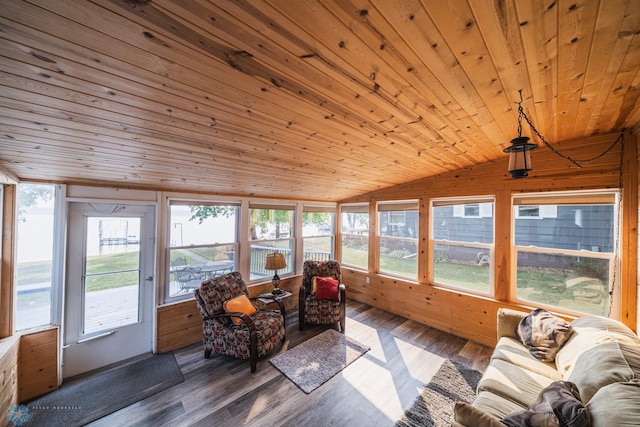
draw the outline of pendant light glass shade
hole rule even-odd
[[[530,151],[539,147],[535,144],[527,141],[531,138],[520,136],[511,140],[511,146],[502,151],[509,154],[509,172],[513,178],[523,178],[528,176],[528,172],[532,170]]]

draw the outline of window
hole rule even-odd
[[[492,199],[469,200],[464,201],[447,199],[432,201],[431,227],[432,261],[432,279],[434,283],[456,287],[487,294],[491,292],[492,282],[492,264],[494,248],[494,224],[493,211],[494,203]]]
[[[608,312],[609,295],[615,267],[615,247],[617,194],[612,192],[589,192],[568,194],[520,195],[514,198],[514,231],[517,278],[517,299],[566,309],[572,311],[606,316]],[[530,207],[534,205],[539,206],[539,215],[534,219],[519,217],[520,207]]]
[[[274,206],[251,204],[249,210],[250,218],[249,222],[250,248],[250,280],[266,279],[273,277],[274,271],[265,269],[266,255],[270,253],[283,253],[286,263],[285,269],[276,272],[277,274],[292,273],[294,265],[294,259],[292,252],[294,239],[292,234],[294,229],[294,206]]]
[[[533,205],[523,205],[515,207],[516,218],[520,219],[521,218],[539,219],[546,218],[557,218],[557,206]]]
[[[341,208],[341,249],[342,257],[341,262],[346,265],[368,269],[368,243],[369,221],[369,208],[368,204],[363,204],[359,205],[343,205]]]
[[[18,222],[16,268],[16,280],[15,329],[18,330],[50,324],[51,320],[54,234],[54,215],[56,190],[54,185],[32,184],[18,184],[17,188]]]
[[[200,285],[202,280],[236,270],[237,235],[239,214],[239,205],[227,203],[214,203],[188,202],[172,200],[170,204],[170,213],[169,282],[169,297],[174,297],[182,295],[192,295],[192,290]]]
[[[335,212],[335,207],[312,206],[304,205],[302,217],[303,226],[302,230],[303,236],[303,261],[310,260],[322,261],[326,260],[333,259]]]
[[[418,228],[418,202],[413,200],[408,202],[386,202],[378,204],[379,230],[379,256],[380,272],[411,278],[417,280]]]

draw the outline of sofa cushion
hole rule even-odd
[[[504,427],[499,418],[497,418],[482,411],[464,402],[456,402],[454,409],[454,418],[455,422],[465,426],[484,427]]]
[[[536,358],[544,362],[553,362],[558,351],[570,337],[573,331],[571,325],[563,319],[543,309],[535,309],[520,322],[518,326],[518,335],[522,342]]]
[[[605,342],[612,341],[612,337],[608,332],[607,328],[599,318],[588,316],[587,317],[579,318],[571,322],[574,332],[572,336],[558,352],[556,356],[556,366],[560,374],[564,376],[567,372],[574,364],[580,354],[589,349]]]
[[[635,380],[628,382],[613,383],[602,388],[596,392],[587,405],[587,407],[591,414],[594,425],[609,426],[638,426],[638,420],[640,420],[640,380]]]
[[[565,381],[559,381],[551,384],[542,390],[535,403],[524,409],[512,413],[503,418],[502,422],[510,427],[545,427],[552,426],[575,427],[587,427],[591,426],[591,417],[588,410],[581,401],[579,392],[575,384]]]
[[[568,381],[575,383],[580,391],[581,397],[583,402],[588,402],[597,391],[604,386],[615,382],[628,381],[634,378],[634,374],[623,354],[617,342],[606,342],[587,350],[578,356],[574,364],[567,372],[564,377]]]
[[[556,369],[555,363],[546,363],[539,360],[532,355],[523,345],[518,339],[506,337],[504,337],[499,340],[495,349],[491,357],[493,359],[498,359],[506,361],[544,376],[556,381],[563,379]]]
[[[471,405],[476,409],[500,419],[513,412],[524,408],[524,407],[512,401],[487,391],[481,391]]]
[[[499,359],[494,359],[490,363],[478,384],[477,392],[488,391],[526,407],[535,402],[541,390],[551,384],[553,380],[545,376],[541,375],[529,370]]]
[[[637,335],[621,322],[603,317],[589,316],[576,319],[570,323],[575,331],[572,336],[558,352],[556,356],[556,365],[560,374],[564,376],[573,365],[581,354],[589,349],[605,342],[615,341],[630,346],[640,346],[640,340]]]

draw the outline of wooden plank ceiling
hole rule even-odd
[[[129,187],[333,201],[488,161],[507,161],[502,151],[517,134],[517,103],[521,89],[524,109],[545,138],[560,149],[563,141],[635,127],[640,119],[640,3],[636,0],[338,0],[239,0],[235,1],[177,0],[0,0],[0,167],[22,180],[104,184]]]

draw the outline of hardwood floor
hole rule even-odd
[[[249,362],[214,354],[210,359],[204,359],[201,344],[192,345],[174,352],[185,379],[182,383],[94,422],[91,426],[303,426],[393,426],[415,399],[446,357],[482,371],[486,368],[492,349],[357,302],[347,301],[347,335],[371,347],[369,351],[308,396],[272,366],[267,359],[260,360],[256,374],[250,374]],[[325,330],[327,326],[308,326],[304,332],[298,332],[297,311],[287,318],[287,340],[279,353]]]

